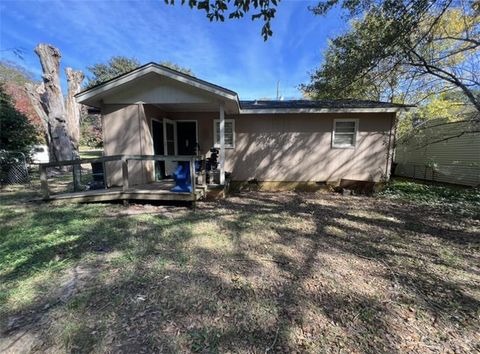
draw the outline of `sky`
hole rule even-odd
[[[203,12],[178,4],[171,6],[165,4],[163,0],[152,1],[52,0],[44,1],[0,0],[0,56],[2,60],[10,60],[29,69],[39,80],[41,73],[40,63],[33,50],[38,43],[49,43],[57,47],[62,54],[62,69],[68,66],[81,70],[88,74],[87,67],[96,63],[106,62],[110,57],[119,55],[137,58],[141,63],[169,61],[192,70],[197,77],[235,91],[241,99],[275,98],[278,81],[281,95],[286,99],[301,98],[298,84],[309,82],[309,73],[319,66],[329,39],[343,32],[347,25],[336,9],[325,17],[315,16],[308,10],[308,6],[315,5],[319,0],[282,0],[272,23],[273,35],[266,43],[260,35],[262,21],[251,21],[250,17],[218,23],[210,22]],[[24,52],[23,59],[18,59],[9,48],[21,48]],[[65,92],[66,82],[63,74],[62,83]]]

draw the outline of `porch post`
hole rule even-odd
[[[220,153],[219,157],[220,169],[220,184],[224,185],[225,181],[225,121],[224,104],[222,101],[219,108],[220,114],[219,130],[220,128]]]

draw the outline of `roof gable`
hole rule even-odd
[[[109,103],[128,104],[139,102],[162,104],[186,99],[185,103],[210,102],[221,100],[235,101],[238,111],[238,95],[233,91],[155,63],[150,63],[136,69],[93,87],[79,93],[75,96],[78,102],[84,104],[95,107],[100,107],[102,100]],[[165,102],[161,101],[166,98]]]

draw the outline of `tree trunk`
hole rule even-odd
[[[39,44],[35,49],[35,53],[39,56],[42,68],[43,75],[42,75],[45,92],[40,96],[41,100],[42,106],[48,118],[48,131],[50,136],[52,157],[54,161],[62,161],[71,159],[75,157],[71,137],[70,131],[67,120],[64,102],[60,84],[59,71],[61,54],[58,49],[48,44]]]
[[[48,123],[48,116],[45,111],[43,106],[41,97],[45,91],[44,84],[42,83],[38,85],[31,83],[25,83],[25,91],[27,94],[37,115],[39,116],[42,122],[44,127],[45,137],[47,144],[50,150],[52,147],[51,140],[49,132]],[[50,156],[52,156],[52,151],[50,151]]]
[[[68,66],[65,70],[68,85],[68,89],[66,103],[66,114],[68,127],[70,128],[71,139],[74,149],[78,151],[80,136],[80,124],[81,106],[76,101],[74,96],[81,91],[81,84],[84,79],[84,74],[80,71],[76,71],[69,67]]]

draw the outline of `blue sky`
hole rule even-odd
[[[329,39],[344,31],[346,24],[335,10],[326,17],[314,16],[306,7],[314,5],[319,1],[282,0],[272,24],[274,36],[265,43],[260,35],[261,21],[252,22],[249,18],[221,23],[210,23],[202,11],[191,10],[186,6],[166,6],[163,0],[151,1],[51,1],[1,0],[0,5],[0,46],[2,59],[15,61],[40,77],[40,64],[32,49],[40,42],[50,43],[59,48],[62,54],[62,67],[68,66],[86,71],[86,67],[92,64],[106,61],[115,54],[137,58],[141,63],[168,61],[190,68],[200,78],[236,91],[241,99],[276,98],[276,81],[280,81],[280,94],[286,98],[299,98],[301,94],[297,88],[300,83],[308,82],[309,74],[321,61],[321,54]],[[14,47],[25,49],[24,59],[20,60],[6,49]]]

